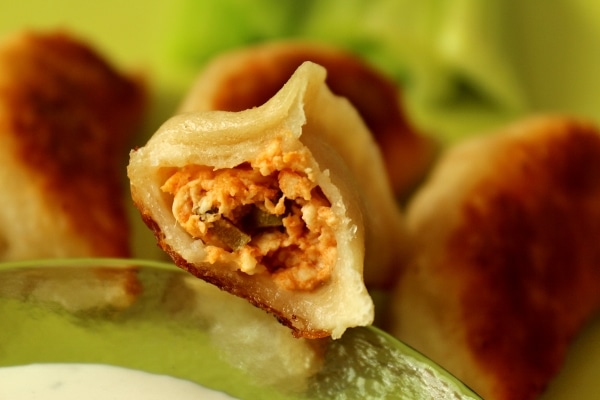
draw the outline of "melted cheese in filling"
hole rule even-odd
[[[281,153],[278,143],[274,143],[256,161],[231,168],[214,170],[210,167],[195,165],[186,166],[176,171],[163,185],[162,190],[174,196],[172,210],[177,221],[191,236],[203,241],[207,246],[208,262],[214,263],[225,253],[232,254],[239,270],[248,274],[270,274],[277,284],[289,290],[313,290],[328,281],[337,257],[336,241],[333,229],[337,222],[329,202],[312,178],[312,170],[305,168],[307,155],[301,151]]]

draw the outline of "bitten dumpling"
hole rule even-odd
[[[324,83],[326,70],[317,64],[306,62],[300,66],[279,92],[262,106],[238,112],[212,111],[186,113],[172,117],[155,134],[145,146],[132,152],[128,171],[133,199],[149,227],[154,231],[160,245],[180,267],[274,314],[298,336],[313,338],[329,336],[337,339],[349,327],[367,325],[373,321],[374,307],[363,279],[363,269],[393,266],[398,261],[402,232],[402,224],[378,149],[359,115],[346,99],[333,95]]]

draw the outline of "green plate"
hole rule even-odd
[[[32,363],[101,363],[183,378],[243,399],[442,399],[478,399],[476,395],[448,373],[412,349],[373,327],[350,329],[339,341],[296,339],[272,317],[242,300],[190,276],[169,264],[129,260],[97,259],[64,261],[56,260],[0,264],[0,366],[26,365]]]

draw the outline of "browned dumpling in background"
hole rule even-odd
[[[356,55],[331,45],[303,40],[283,40],[258,44],[229,51],[217,56],[203,68],[180,111],[222,110],[229,111],[240,111],[264,104],[269,99],[279,90],[297,68],[305,61],[311,61],[325,67],[328,71],[326,83],[333,93],[346,97],[357,110],[375,138],[383,157],[387,173],[394,191],[399,198],[405,197],[421,179],[434,157],[436,147],[433,140],[419,132],[404,112],[400,90],[397,84]]]
[[[571,339],[600,307],[600,131],[590,123],[562,116],[538,116],[516,123],[497,132],[475,138],[449,149],[409,205],[406,217],[408,234],[412,249],[409,263],[395,289],[391,330],[396,335],[448,369],[487,399],[532,399],[538,396],[561,367]]]
[[[0,180],[3,184],[0,200],[0,261],[37,258],[98,256],[125,257],[130,255],[130,234],[125,207],[124,186],[124,162],[130,139],[141,121],[145,104],[145,90],[139,80],[120,72],[88,44],[65,32],[19,32],[0,41]]]

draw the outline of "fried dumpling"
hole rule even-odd
[[[374,315],[373,304],[363,280],[363,261],[366,275],[370,268],[389,268],[395,264],[401,247],[402,224],[377,147],[358,114],[347,100],[333,95],[324,83],[327,71],[313,62],[303,63],[277,94],[262,106],[238,112],[212,111],[179,114],[167,121],[144,146],[131,153],[128,170],[133,200],[149,227],[154,231],[160,245],[180,267],[274,314],[298,336],[313,338],[326,336],[339,337],[347,327],[371,324]]]
[[[410,260],[400,279],[394,295],[392,333],[439,363],[476,390],[484,399],[532,399],[537,397],[561,367],[571,339],[600,307],[600,249],[597,244],[600,233],[600,131],[590,123],[562,116],[536,116],[491,134],[480,136],[449,149],[434,169],[431,176],[408,206],[406,220],[411,249]]]
[[[0,261],[36,258],[98,256],[125,257],[130,254],[130,235],[125,208],[124,173],[128,143],[141,120],[145,104],[144,88],[140,80],[120,73],[88,45],[64,32],[19,32],[0,41],[0,179],[4,185],[0,199]]]
[[[221,110],[230,111],[240,111],[262,105],[276,93],[304,61],[311,61],[324,67],[328,72],[326,82],[333,93],[347,98],[357,110],[373,135],[380,149],[393,190],[399,199],[405,197],[422,178],[433,159],[437,149],[433,140],[417,130],[404,112],[399,86],[381,72],[354,54],[331,45],[304,40],[281,40],[235,49],[217,56],[206,65],[198,77],[193,88],[182,105],[181,111]]]

